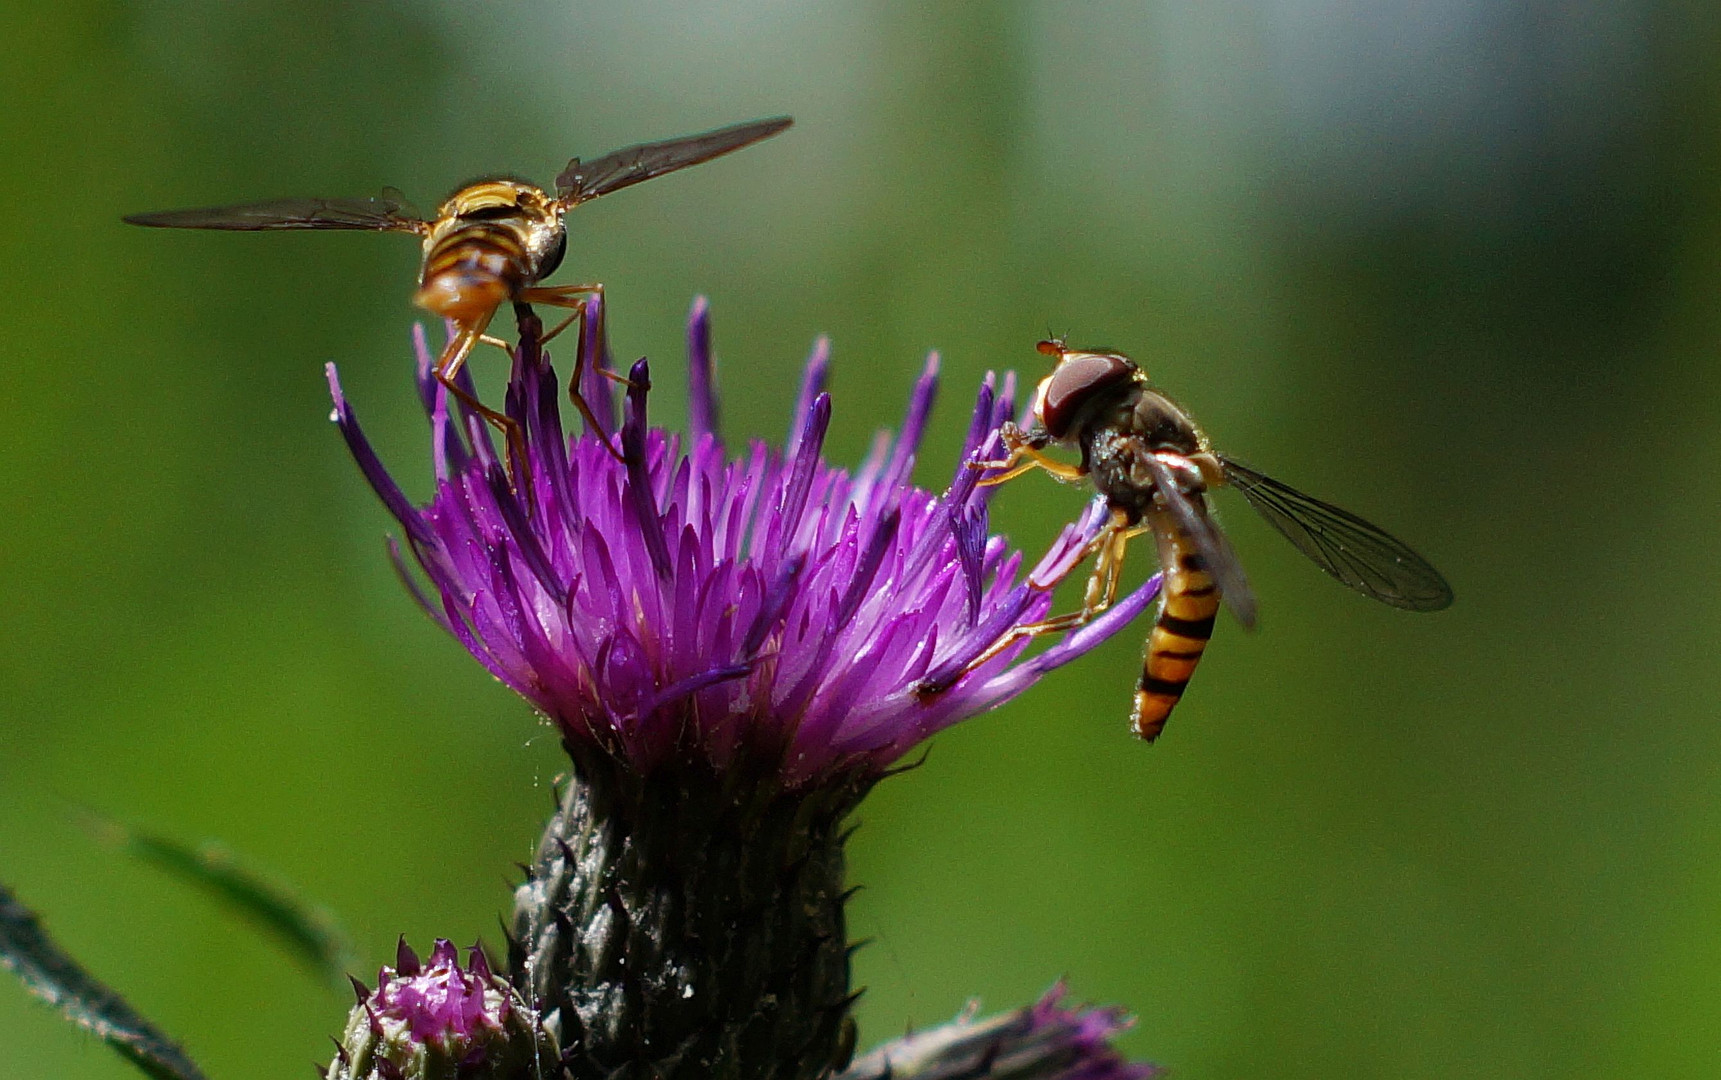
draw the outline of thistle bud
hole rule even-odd
[[[471,1080],[556,1074],[557,1051],[534,1011],[503,979],[493,975],[482,951],[474,945],[467,966],[462,968],[456,948],[446,939],[437,940],[428,962],[422,962],[402,938],[394,967],[382,967],[374,992],[354,979],[358,999],[325,1077],[329,1080]]]

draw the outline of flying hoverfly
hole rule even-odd
[[[511,418],[480,403],[455,380],[476,344],[482,342],[508,349],[507,343],[485,332],[501,304],[529,305],[537,302],[573,312],[543,338],[547,341],[587,312],[589,301],[602,295],[602,284],[543,286],[537,284],[559,267],[566,249],[565,213],[581,203],[739,149],[783,131],[793,120],[780,117],[740,124],[701,134],[624,148],[588,163],[574,157],[556,178],[554,195],[528,182],[505,177],[481,180],[460,188],[442,204],[433,218],[424,219],[407,208],[399,193],[390,188],[378,199],[290,199],[130,215],[124,221],[142,226],[243,231],[325,229],[407,232],[422,238],[423,256],[415,304],[454,323],[456,330],[434,366],[434,375],[448,390],[503,433],[522,464],[525,460],[518,427]],[[580,391],[581,373],[577,360],[569,395],[592,430],[601,430]]]
[[[1074,350],[1057,340],[1040,342],[1037,350],[1056,359],[1056,368],[1038,385],[1027,429],[1007,423],[1001,431],[1006,457],[972,463],[975,468],[999,471],[980,482],[992,486],[1039,467],[1066,481],[1090,481],[1107,505],[1109,516],[1081,556],[1096,556],[1081,610],[1010,629],[963,670],[971,670],[1022,639],[1080,627],[1114,602],[1128,541],[1147,532],[1154,536],[1163,575],[1160,610],[1147,642],[1130,721],[1135,734],[1149,743],[1158,737],[1188,684],[1212,634],[1221,600],[1245,628],[1253,628],[1257,603],[1232,548],[1209,514],[1206,496],[1213,487],[1232,486],[1303,554],[1340,582],[1382,603],[1412,611],[1437,611],[1451,604],[1454,594],[1439,572],[1404,544],[1356,515],[1300,492],[1211,449],[1207,437],[1183,409],[1148,384],[1147,376],[1128,356],[1112,351]],[[1081,464],[1071,465],[1043,453],[1051,444],[1080,450]],[[1047,590],[1059,582],[1030,582]]]

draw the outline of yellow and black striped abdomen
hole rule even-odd
[[[1158,737],[1188,684],[1213,632],[1221,594],[1190,539],[1173,522],[1160,517],[1152,522],[1159,546],[1163,576],[1161,608],[1147,644],[1132,717],[1132,727],[1136,735],[1150,743]]]
[[[511,214],[483,220],[448,218],[438,222],[427,241],[420,286],[413,301],[421,307],[462,324],[481,328],[502,304],[510,300],[535,279],[526,219]]]
[[[524,237],[523,225],[509,220],[462,222],[437,241],[426,254],[423,271],[423,281],[427,286],[435,279],[450,275],[498,280],[514,291],[523,286],[530,272],[529,259]]]

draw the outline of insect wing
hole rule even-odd
[[[791,125],[791,117],[778,117],[733,126],[697,135],[625,148],[588,163],[574,158],[556,179],[559,200],[563,209],[673,171],[704,162],[777,134]]]
[[[391,190],[378,199],[280,199],[232,205],[127,215],[123,220],[131,224],[154,227],[248,231],[303,229],[327,229],[422,232],[427,224],[409,209],[398,193]]]
[[[1451,605],[1454,593],[1439,572],[1407,546],[1370,523],[1342,509],[1302,493],[1230,459],[1220,457],[1227,480],[1241,492],[1250,504],[1300,551],[1330,575],[1355,590],[1391,606],[1414,611],[1436,611]]]
[[[1222,599],[1241,625],[1252,630],[1256,621],[1257,603],[1240,563],[1229,543],[1207,514],[1182,492],[1169,468],[1157,459],[1149,458],[1148,463],[1159,496],[1182,529],[1195,545],[1203,560],[1207,571],[1219,588]]]

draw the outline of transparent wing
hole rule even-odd
[[[1228,541],[1201,506],[1179,488],[1169,468],[1158,460],[1150,457],[1148,463],[1160,499],[1195,546],[1220,592],[1222,600],[1242,626],[1251,630],[1256,623],[1257,603],[1240,563]]]
[[[1414,611],[1436,611],[1451,605],[1454,593],[1439,572],[1407,546],[1370,523],[1342,509],[1302,493],[1226,457],[1220,458],[1227,480],[1241,492],[1251,505],[1307,557],[1344,584],[1387,605]]]
[[[123,220],[131,224],[154,227],[248,231],[302,229],[332,229],[421,232],[426,226],[425,221],[414,213],[396,191],[389,189],[378,199],[280,199],[222,206],[127,215]]]
[[[628,147],[587,163],[575,157],[556,179],[559,201],[564,209],[652,178],[712,159],[777,134],[791,125],[791,117],[778,117],[733,126],[697,135]]]

